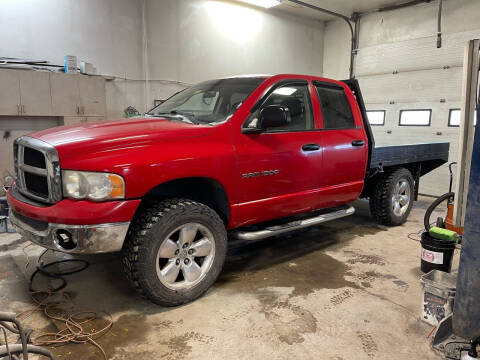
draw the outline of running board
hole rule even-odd
[[[348,207],[348,208],[320,215],[307,219],[294,221],[281,225],[271,226],[258,231],[247,231],[235,230],[230,233],[235,238],[242,240],[251,241],[264,239],[273,236],[292,231],[320,224],[326,222],[342,218],[351,215],[355,214],[355,208],[352,206]]]

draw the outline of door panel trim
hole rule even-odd
[[[236,220],[234,223],[229,224],[229,229],[270,220],[308,212],[347,203],[356,200],[360,194],[364,185],[364,180],[353,182],[293,193],[241,203],[231,205],[231,218]],[[320,208],[313,206],[305,206],[306,203],[311,203],[312,197],[328,197],[321,203],[337,205],[327,205]]]

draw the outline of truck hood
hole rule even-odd
[[[58,127],[29,134],[30,136],[46,142],[54,146],[62,157],[79,151],[84,153],[113,150],[136,146],[147,145],[160,142],[175,141],[182,139],[207,135],[211,131],[213,127],[209,125],[195,125],[179,121],[174,121],[161,118],[136,118],[132,119],[127,119],[103,121],[78,125]]]

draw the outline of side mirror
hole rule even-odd
[[[259,114],[259,128],[264,129],[276,127],[281,127],[286,125],[290,123],[291,121],[290,111],[289,111],[288,107],[283,106],[279,105],[269,105],[262,109]]]

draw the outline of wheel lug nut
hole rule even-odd
[[[175,263],[177,264],[175,265],[179,265],[180,263],[180,259],[177,259]]]
[[[178,248],[175,252],[175,255],[178,255],[180,251]]]
[[[188,252],[189,255],[192,255],[194,253],[194,249],[189,249]]]
[[[188,258],[184,260],[184,264],[187,265],[188,265],[190,261]]]
[[[183,248],[187,248],[189,245],[190,244],[186,243],[183,245]]]

